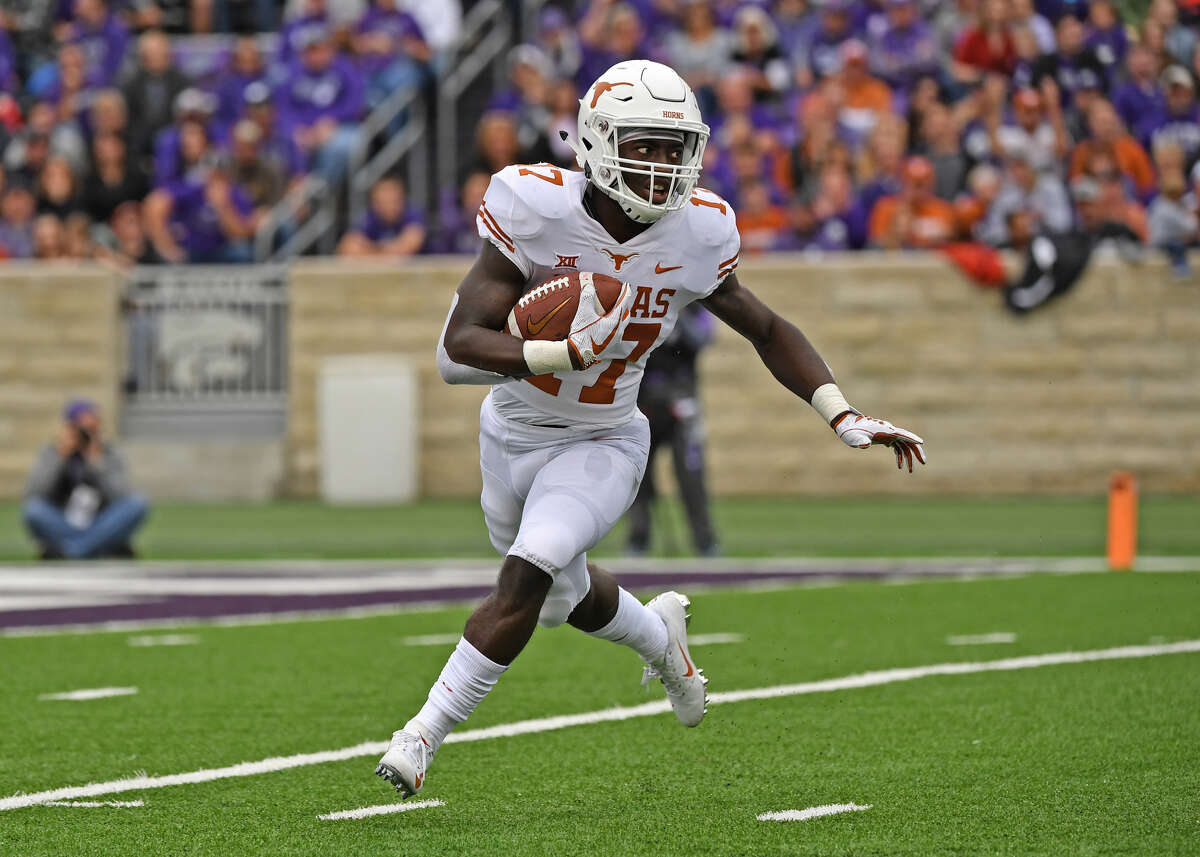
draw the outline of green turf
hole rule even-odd
[[[922,679],[879,687],[715,706],[701,728],[685,731],[668,715],[443,748],[420,797],[446,800],[446,807],[356,821],[319,822],[317,813],[394,802],[367,757],[265,775],[100,797],[147,802],[142,809],[27,808],[0,813],[0,854],[9,855],[473,855],[1195,855],[1200,836],[1200,653],[1151,658]],[[201,643],[181,648],[129,648],[123,634],[0,639],[4,692],[0,697],[0,796],[113,779],[139,772],[166,774],[383,739],[418,706],[450,647],[406,648],[403,636],[459,630],[467,611],[456,609],[385,617],[238,628],[192,627]],[[693,632],[744,632],[745,643],[695,649],[718,691],[821,679],[874,669],[1200,638],[1200,574],[1111,574],[802,588],[757,593],[721,591],[696,596]],[[470,721],[472,727],[643,702],[634,654],[566,628],[541,632]],[[850,801],[875,807],[866,812],[790,824],[756,822],[756,813]],[[38,693],[109,685],[137,685],[139,695],[83,703],[37,702]],[[964,649],[945,645],[946,634],[1014,631],[1017,643]]]
[[[1102,499],[793,499],[727,499],[714,502],[714,516],[724,552],[732,556],[905,556],[1026,556],[1103,555],[1106,510]],[[332,507],[314,503],[292,502],[263,505],[235,504],[157,504],[138,544],[146,558],[158,559],[243,558],[493,557],[477,501],[457,501],[427,501],[404,507]],[[1147,554],[1200,555],[1200,500],[1193,497],[1151,497],[1142,499],[1140,549]],[[0,503],[0,562],[31,559],[32,546],[20,528],[18,506]],[[669,503],[658,509],[656,555],[679,555],[688,551],[686,529],[679,507]],[[598,557],[622,552],[625,526],[620,525],[596,550]]]

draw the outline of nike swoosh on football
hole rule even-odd
[[[662,266],[661,262],[656,264],[655,273],[658,274],[663,274],[670,271],[679,269],[684,266],[680,265],[665,267]]]
[[[555,307],[549,311],[540,319],[536,321],[530,319],[527,326],[530,334],[537,336],[555,314],[572,299],[568,297]]]

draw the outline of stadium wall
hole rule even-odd
[[[725,328],[702,359],[703,394],[707,417],[712,488],[717,494],[1094,494],[1102,491],[1113,468],[1134,469],[1147,492],[1200,491],[1200,381],[1200,319],[1190,289],[1171,280],[1166,266],[1153,261],[1136,268],[1116,262],[1097,262],[1070,295],[1026,318],[1014,318],[1000,307],[998,294],[973,287],[939,256],[860,254],[815,261],[803,256],[773,256],[743,261],[740,280],[807,332],[832,366],[853,404],[921,433],[928,442],[930,466],[913,478],[895,472],[882,449],[862,454],[839,445],[812,410],[775,384],[748,344]],[[295,265],[292,280],[292,374],[286,481],[292,495],[314,496],[317,488],[315,389],[319,361],[326,355],[371,352],[408,353],[419,369],[421,396],[421,491],[428,497],[478,494],[477,412],[482,389],[445,386],[437,376],[432,349],[452,292],[465,269],[462,260],[425,260],[393,264],[309,260]]]
[[[61,408],[70,397],[84,395],[96,400],[107,415],[116,414],[119,372],[119,301],[121,281],[117,275],[93,264],[6,262],[0,266],[0,497],[19,497],[36,450],[54,437]]]

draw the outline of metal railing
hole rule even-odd
[[[461,44],[473,47],[441,82],[438,91],[437,135],[438,181],[440,188],[454,187],[457,182],[458,160],[458,103],[464,91],[491,65],[495,79],[499,80],[503,73],[503,61],[506,50],[510,47],[511,27],[508,12],[500,0],[483,0],[472,8],[464,20]]]
[[[122,303],[128,357],[124,380],[125,399],[124,424],[135,433],[173,433],[177,427],[192,433],[226,428],[240,432],[263,433],[281,430],[286,413],[288,374],[288,294],[285,268],[273,266],[168,266],[134,268]]]
[[[298,255],[322,241],[325,253],[332,250],[333,233],[337,224],[337,192],[332,192],[327,182],[318,175],[310,174],[303,177],[268,213],[256,231],[254,242],[255,259],[260,262],[280,262]]]
[[[428,197],[429,168],[426,147],[422,145],[427,125],[426,109],[417,88],[396,90],[375,109],[360,126],[358,140],[350,156],[348,173],[350,181],[348,222],[352,227],[360,222],[365,214],[371,186],[390,171],[397,162],[408,155],[407,174],[408,198],[424,204]],[[368,157],[375,137],[391,129],[406,111],[406,116],[399,132],[391,136],[373,156]]]

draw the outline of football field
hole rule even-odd
[[[746,586],[702,586],[693,596],[694,657],[712,679],[710,713],[698,729],[685,730],[668,711],[658,684],[645,691],[634,653],[565,628],[541,631],[472,718],[438,753],[415,808],[395,813],[398,796],[370,773],[388,737],[418,706],[462,628],[467,606],[412,606],[383,613],[231,625],[185,622],[175,626],[1,637],[0,855],[140,855],[577,854],[582,855],[1197,854],[1200,834],[1200,573],[1035,573],[962,579],[941,565],[936,577],[827,575]],[[187,573],[166,571],[141,577],[131,591],[186,589]],[[834,814],[790,821],[758,820],[760,815],[817,808]]]

